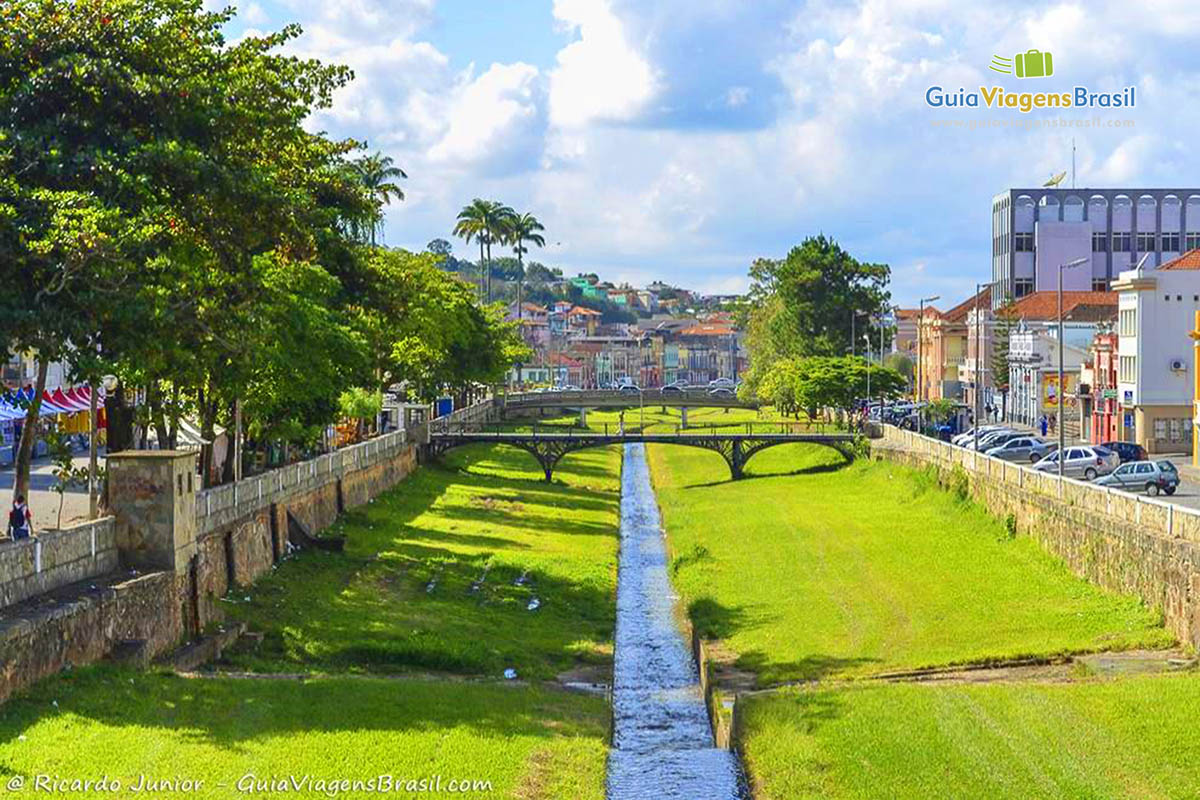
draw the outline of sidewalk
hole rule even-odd
[[[31,467],[30,488],[28,500],[33,516],[33,527],[35,531],[58,527],[58,512],[60,496],[53,488],[57,482],[52,473],[53,465],[49,458],[43,457],[34,461]],[[62,522],[64,526],[87,519],[89,512],[89,499],[86,486],[72,488],[64,494],[63,501]],[[0,498],[5,515],[11,506],[15,472],[10,466],[0,471]],[[88,465],[88,454],[84,452],[75,454],[73,461],[75,467],[83,467]],[[99,465],[104,466],[104,451],[100,450]],[[7,527],[7,515],[3,524]],[[0,536],[5,531],[0,527]]]

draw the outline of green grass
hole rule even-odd
[[[798,444],[781,446],[758,453],[748,464],[749,479],[730,483],[726,466],[717,454],[685,447],[651,446],[650,461],[673,557],[672,577],[700,631],[734,654],[740,667],[753,671],[761,684],[999,659],[1170,644],[1172,639],[1160,626],[1160,615],[1131,598],[1105,592],[1079,579],[1028,537],[1009,538],[1003,524],[976,506],[942,490],[924,474],[888,463],[860,461],[846,467],[833,449]]]
[[[559,464],[554,483],[545,484],[535,459],[522,451],[505,447],[470,447],[450,451],[441,466],[423,467],[396,488],[343,517],[332,529],[348,536],[345,554],[302,553],[247,590],[236,592],[231,614],[266,636],[258,653],[233,657],[236,665],[259,671],[342,671],[365,672],[440,671],[498,677],[507,667],[515,668],[521,677],[544,679],[581,664],[607,665],[611,657],[619,515],[619,451],[613,447],[570,454]],[[535,596],[542,605],[533,612],[526,607]]]
[[[747,764],[757,777],[757,800],[881,798],[1015,798],[1200,798],[1200,741],[1195,734],[1200,711],[1200,678],[1195,673],[1061,684],[983,685],[883,684],[836,690],[789,690],[746,700],[738,704]]]
[[[35,775],[47,774],[69,779],[109,776],[131,787],[142,773],[152,779],[191,778],[205,782],[197,792],[118,792],[110,796],[222,798],[237,796],[236,781],[249,773],[261,778],[310,775],[315,779],[367,779],[384,773],[406,779],[467,779],[491,781],[491,790],[453,796],[547,800],[562,798],[603,799],[608,706],[602,699],[537,688],[408,679],[321,678],[307,681],[267,679],[188,679],[114,669],[90,668],[40,683],[32,692],[0,708],[0,782],[22,775],[30,792]],[[312,791],[287,794],[304,797],[329,796]],[[365,792],[343,792],[340,796],[363,797]],[[390,796],[427,796],[404,792]]]

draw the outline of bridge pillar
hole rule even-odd
[[[579,427],[583,428],[587,427],[587,407],[581,407],[579,411]]]
[[[686,429],[688,426],[688,407],[681,407],[681,428]]]
[[[741,479],[744,475],[744,466],[745,458],[743,454],[742,444],[740,440],[734,440],[731,444],[731,455],[730,462],[731,476],[733,480]]]

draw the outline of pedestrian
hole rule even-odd
[[[1048,427],[1048,421],[1046,415],[1043,414],[1039,420],[1041,434],[1043,437],[1047,435]]]
[[[32,523],[32,516],[24,495],[20,493],[15,500],[9,516],[8,529],[8,534],[13,541],[30,538]]]
[[[1048,422],[1049,432],[1054,434],[1057,418],[1057,414],[1055,414],[1050,416]]]

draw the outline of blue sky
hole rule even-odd
[[[892,265],[894,297],[903,304],[930,292],[957,301],[990,275],[990,197],[1008,186],[1031,186],[1070,166],[1072,137],[1076,140],[1078,186],[1200,186],[1195,141],[1200,114],[1200,3],[1181,0],[1040,3],[946,0],[867,0],[859,3],[709,0],[247,0],[229,31],[233,37],[298,21],[305,30],[294,51],[353,66],[358,79],[309,123],[315,128],[361,139],[393,156],[408,173],[407,200],[388,209],[387,243],[420,250],[433,237],[449,238],[455,212],[475,196],[495,198],[538,215],[547,227],[548,248],[532,257],[572,274],[588,270],[637,284],[659,279],[711,292],[741,291],[754,257],[779,257],[809,234],[830,234],[859,258]],[[930,86],[1061,92],[1081,84],[1095,91],[1137,86],[1135,110],[1062,111],[933,110],[924,101]],[[1055,76],[1035,82],[987,71],[992,55],[1008,56],[1032,48],[1054,52]],[[1101,127],[975,130],[933,126],[935,120],[1093,119]]]

